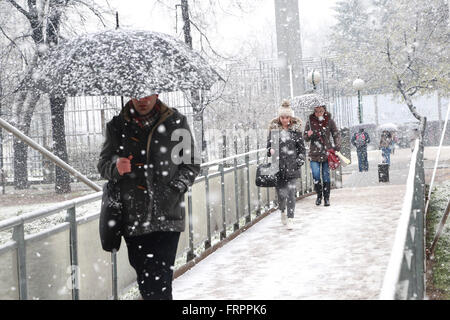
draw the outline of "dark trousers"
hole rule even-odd
[[[137,281],[141,295],[144,300],[172,300],[172,285],[174,265],[180,232],[152,232],[152,233],[140,236],[125,238],[128,250],[128,255],[131,266],[135,269],[137,276]]]
[[[279,181],[276,188],[279,206],[278,209],[281,211],[285,211],[287,206],[287,218],[294,218],[295,211],[296,197],[296,179],[287,179]]]
[[[365,148],[361,149],[357,149],[358,163],[359,168],[359,172],[366,171],[368,171],[369,167],[368,160],[367,149]]]

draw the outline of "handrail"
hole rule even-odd
[[[407,179],[406,188],[401,215],[397,226],[394,243],[391,253],[389,262],[379,297],[382,300],[407,299],[423,299],[424,291],[424,270],[423,266],[424,262],[424,244],[423,217],[424,209],[423,176],[420,171],[423,171],[423,144],[417,138],[411,160],[409,174]]]
[[[77,198],[65,201],[59,204],[36,210],[26,214],[19,216],[6,219],[0,221],[0,231],[14,227],[19,225],[25,223],[51,215],[57,212],[77,206],[82,205],[101,198],[102,194],[102,191]]]
[[[205,163],[201,164],[201,168],[208,167],[215,165],[217,165],[230,160],[233,160],[240,157],[246,156],[267,150],[268,149],[262,148],[260,149],[259,149],[244,153],[236,155],[230,156],[229,157],[215,160]]]

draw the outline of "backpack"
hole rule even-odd
[[[366,138],[364,133],[356,133],[356,136],[355,143],[357,147],[361,147],[365,145],[366,143]]]

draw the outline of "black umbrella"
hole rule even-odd
[[[212,68],[203,57],[191,49],[184,43],[166,34],[148,31],[124,30],[119,29],[80,36],[63,42],[49,50],[44,60],[38,67],[33,76],[35,86],[46,92],[68,96],[94,96],[99,95],[141,97],[154,93],[200,89],[209,89],[214,83],[222,78]]]

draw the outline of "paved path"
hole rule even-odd
[[[332,207],[315,206],[313,196],[297,202],[294,230],[287,230],[281,224],[278,212],[273,213],[224,246],[174,281],[174,299],[377,299],[389,258],[400,213],[405,188],[401,186],[383,186],[332,190]]]
[[[377,299],[381,288],[391,251],[398,220],[400,216],[409,168],[411,153],[409,149],[395,151],[391,158],[390,183],[378,183],[377,165],[381,158],[380,151],[369,151],[369,172],[359,173],[357,165],[356,154],[353,155],[354,162],[343,169],[343,188],[331,192],[331,207],[315,206],[313,196],[297,201],[294,230],[287,230],[281,224],[278,212],[273,213],[209,256],[193,268],[174,280],[174,299]],[[425,166],[432,167],[437,148],[426,148],[425,155]],[[441,156],[441,163],[445,168],[450,162],[450,148],[447,147]]]

